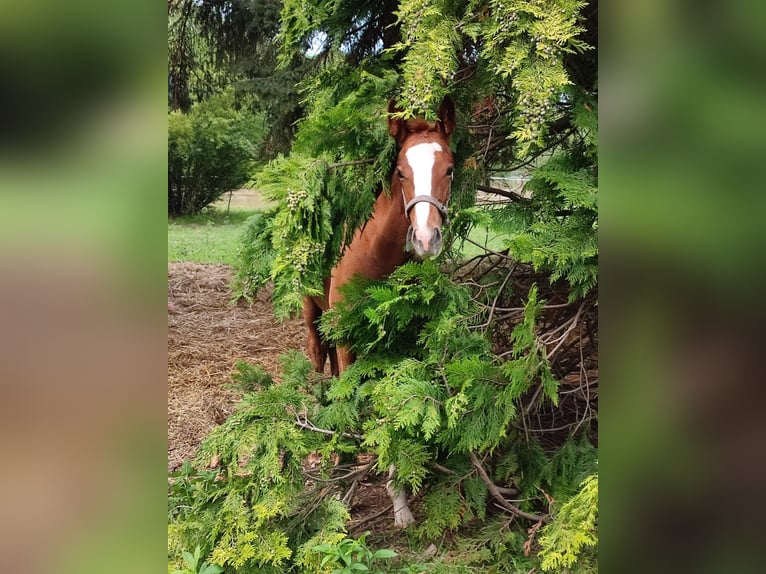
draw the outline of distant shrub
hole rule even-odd
[[[224,193],[241,185],[248,179],[256,150],[264,139],[265,131],[262,118],[245,106],[237,107],[233,91],[227,90],[194,105],[187,115],[177,110],[170,112],[168,119],[168,212],[170,216],[188,215],[197,213],[220,197]]]

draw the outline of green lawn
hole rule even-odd
[[[469,236],[470,239],[478,244],[486,246],[488,250],[499,251],[504,250],[504,239],[506,235],[496,233],[485,228],[473,228]],[[467,260],[477,255],[485,253],[485,250],[467,241],[464,244],[462,252],[462,259]]]
[[[240,238],[245,220],[257,211],[251,210],[232,210],[227,214],[225,209],[215,208],[194,216],[176,218],[168,220],[168,261],[188,261],[202,263],[220,263],[233,265],[236,261]]]
[[[202,263],[221,263],[231,265],[235,265],[243,226],[247,218],[254,214],[256,210],[231,209],[227,215],[225,208],[216,207],[194,216],[176,218],[168,221],[168,261],[188,261]],[[493,250],[503,250],[503,241],[501,237],[484,229],[476,228],[472,232],[469,238]],[[462,256],[467,259],[484,252],[482,249],[466,241]]]

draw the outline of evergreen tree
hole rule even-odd
[[[341,377],[328,381],[311,373],[305,357],[288,357],[281,385],[263,384],[247,396],[237,413],[205,442],[198,461],[174,487],[171,529],[179,549],[202,545],[214,562],[237,571],[322,572],[320,550],[345,539],[343,507],[359,478],[397,466],[396,481],[422,500],[415,535],[426,542],[473,525],[463,553],[467,571],[523,572],[534,568],[590,570],[597,537],[596,390],[597,204],[597,3],[568,0],[407,0],[376,2],[284,0],[278,24],[279,62],[283,72],[305,64],[298,87],[304,110],[289,154],[281,155],[254,176],[254,183],[277,203],[272,211],[253,219],[246,232],[237,284],[244,295],[273,280],[276,307],[284,314],[297,311],[305,294],[316,293],[345,246],[345,226],[355,228],[368,218],[377,193],[386,193],[395,150],[386,130],[385,103],[395,97],[405,115],[433,117],[444,94],[453,95],[459,115],[454,139],[456,172],[450,201],[452,245],[438,262],[406,263],[384,282],[355,281],[346,286],[344,304],[323,316],[322,332],[337,343],[351,345],[359,358]],[[459,250],[473,227],[488,226],[506,238],[504,246],[464,264]],[[491,177],[523,170],[530,178],[521,194],[493,186]],[[501,205],[482,209],[475,203],[478,191],[506,199]],[[318,452],[323,463],[311,471],[301,461]],[[253,535],[275,551],[267,555],[254,546]],[[371,463],[360,463],[360,453],[372,453]]]

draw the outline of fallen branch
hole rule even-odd
[[[490,478],[477,456],[472,452],[470,456],[471,461],[493,497],[504,509],[518,516],[535,522],[548,521],[549,517],[546,515],[541,516],[523,511],[512,504],[505,499],[499,489]]]

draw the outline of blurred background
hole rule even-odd
[[[0,450],[2,454],[0,550],[4,572],[150,572],[164,560],[164,500],[165,338],[165,256],[166,100],[167,94],[165,5],[157,2],[100,2],[81,0],[66,3],[10,0],[0,6],[0,403]]]
[[[763,73],[766,45],[757,28],[764,20],[764,7],[755,2],[695,3],[652,1],[611,3],[601,11],[601,186],[604,191],[600,208],[602,357],[602,433],[601,564],[605,571],[744,572],[763,569],[756,541],[764,526],[761,487],[764,467],[762,402],[764,377],[759,352],[764,309],[763,205],[763,160],[766,144]]]

